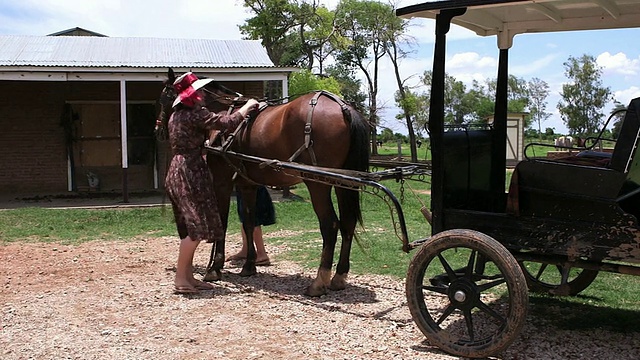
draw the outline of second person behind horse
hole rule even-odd
[[[275,210],[272,200],[268,190],[265,186],[261,186],[257,189],[256,198],[256,213],[255,224],[253,232],[253,238],[256,249],[256,266],[270,266],[271,262],[266,250],[263,237],[262,226],[274,225],[276,221]],[[231,261],[246,260],[248,251],[247,244],[247,236],[242,225],[241,225],[242,237],[242,247],[239,252],[229,257],[226,261]],[[237,207],[238,214],[241,224],[244,224],[244,204],[242,200],[242,196],[240,191],[236,191]]]

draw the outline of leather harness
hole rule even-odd
[[[304,142],[294,153],[288,160],[290,162],[295,161],[304,150],[308,151],[313,166],[317,166],[317,158],[313,147],[312,132],[313,114],[319,98],[324,95],[340,105],[343,115],[347,121],[351,122],[351,114],[348,105],[340,98],[336,95],[326,91],[322,90],[316,92],[309,102],[309,108],[304,129]],[[244,131],[248,123],[251,119],[248,116],[236,129],[225,138],[222,144],[223,153],[227,151],[240,132]],[[251,183],[257,184],[253,180],[249,179],[245,172],[237,165],[233,164],[228,158],[227,161],[236,171],[236,175],[240,175]],[[262,105],[258,110],[258,114],[269,105]],[[228,111],[229,114],[234,110],[233,104]],[[253,115],[254,119],[258,115]],[[213,139],[211,139],[211,144],[213,144]]]
[[[311,137],[313,113],[318,102],[319,97],[323,95],[331,99],[340,105],[342,110],[343,114],[350,123],[351,118],[348,106],[345,102],[336,95],[326,91],[322,90],[320,91],[316,91],[315,95],[310,100],[309,105],[310,105],[304,130],[304,142],[300,147],[288,160],[289,162],[295,161],[304,150],[308,151],[312,161],[312,165],[317,166],[317,160],[313,146],[313,142]]]

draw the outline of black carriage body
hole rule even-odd
[[[631,103],[609,165],[527,159],[517,164],[510,183],[506,184],[507,105],[508,54],[515,34],[532,32],[640,27],[640,1],[614,1],[614,6],[622,12],[616,20],[606,21],[596,12],[579,21],[564,13],[558,14],[559,21],[543,11],[535,1],[479,1],[441,1],[419,4],[398,10],[398,15],[435,18],[436,28],[429,125],[432,150],[432,234],[436,234],[449,229],[470,229],[480,231],[497,239],[518,258],[533,258],[542,262],[567,262],[589,268],[640,274],[638,268],[619,267],[605,262],[640,263],[640,232],[638,221],[640,214],[640,158],[636,156],[640,121],[638,117],[640,98]],[[497,35],[499,54],[494,121],[492,126],[485,129],[463,128],[447,128],[444,123],[444,92],[446,35],[452,23],[463,26],[482,36]],[[557,9],[570,5],[560,1],[546,1]],[[503,20],[502,29],[495,19]]]
[[[445,150],[442,172],[443,180],[443,191],[441,217],[441,230],[464,228],[477,230],[496,238],[511,251],[532,254],[565,256],[569,261],[586,260],[597,262],[605,260],[640,263],[640,233],[638,226],[640,199],[637,160],[632,162],[630,171],[626,172],[610,168],[542,160],[526,160],[517,165],[509,187],[505,192],[496,191],[501,185],[492,181],[491,130],[458,130],[444,133],[443,144]]]

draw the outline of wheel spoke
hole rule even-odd
[[[569,283],[568,282],[570,271],[570,267],[566,266],[568,267],[559,267],[561,278],[560,285],[565,284]]]
[[[436,323],[439,325],[450,315],[452,314],[455,309],[456,309],[454,305],[450,303],[444,311],[443,313],[437,321]]]
[[[457,277],[455,273],[449,264],[446,260],[442,255],[440,252],[438,255],[437,255],[449,278],[452,281],[456,279],[457,279]]]
[[[421,288],[424,290],[427,290],[438,293],[442,294],[447,295],[448,291],[448,287],[438,286],[433,286],[425,285]]]
[[[465,321],[470,339],[471,342],[473,342],[475,337],[473,326],[472,314],[470,309],[468,309],[463,312],[465,319]]]
[[[481,292],[485,291],[491,288],[504,283],[507,281],[503,278],[501,278],[494,281],[489,282],[478,286],[478,290]]]
[[[540,268],[539,269],[537,275],[536,273],[535,279],[539,281],[540,279],[540,278],[546,269],[548,265],[549,264],[541,264]]]
[[[486,304],[480,300],[477,305],[477,308],[493,317],[499,321],[501,325],[505,324],[506,322],[505,318],[498,313]]]
[[[474,265],[476,257],[476,250],[472,250],[472,251],[469,257],[468,264],[466,268],[465,275],[469,278],[473,277],[472,276],[472,273],[474,269]]]

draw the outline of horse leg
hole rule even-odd
[[[203,280],[208,282],[221,280],[222,277],[221,270],[224,266],[225,243],[225,239],[221,239],[214,242],[212,246],[209,262],[207,266],[206,272]]]
[[[239,275],[243,277],[251,276],[257,273],[256,264],[255,266],[257,255],[253,238],[253,234],[255,225],[257,189],[258,187],[246,185],[248,186],[241,186],[239,189],[242,195],[243,208],[241,209],[243,216],[243,221],[242,226],[246,236],[247,246],[247,258]]]
[[[336,271],[331,281],[330,290],[342,290],[346,288],[346,283],[347,275],[350,269],[350,256],[352,241],[354,237],[356,224],[357,223],[359,210],[357,212],[355,208],[359,209],[359,193],[354,191],[338,188],[336,188],[336,192],[340,216],[340,231],[342,240],[339,260],[336,269]]]
[[[225,234],[221,239],[217,239],[213,242],[210,256],[205,275],[203,279],[205,281],[216,281],[221,280],[222,276],[221,271],[224,266],[225,258],[225,240],[228,223],[228,219],[230,196],[229,194],[226,201],[219,201],[225,198],[221,192],[216,191],[217,195],[221,197],[216,196],[219,211]]]
[[[306,295],[314,297],[325,295],[330,284],[331,270],[339,226],[338,219],[331,200],[331,186],[311,182],[307,182],[307,184],[314,210],[318,218],[323,242],[320,264],[317,274],[317,276],[305,292]]]
[[[204,281],[219,281],[222,277],[221,270],[223,269],[225,260],[225,242],[226,232],[228,225],[228,221],[231,193],[233,189],[233,185],[231,181],[231,175],[224,172],[220,169],[226,169],[216,165],[216,158],[211,155],[207,155],[207,162],[210,169],[216,169],[216,176],[213,177],[214,183],[214,190],[215,200],[224,230],[225,235],[221,238],[215,240],[212,246],[210,257],[204,278]]]

